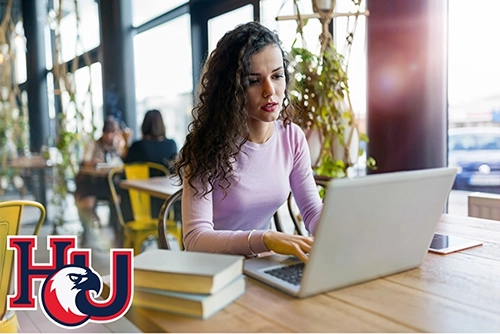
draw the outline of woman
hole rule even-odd
[[[174,171],[173,165],[178,151],[175,141],[166,137],[166,131],[165,126],[161,112],[156,109],[150,109],[145,115],[141,126],[142,138],[134,143],[129,147],[127,155],[124,159],[124,163],[143,162],[152,162],[164,165],[173,173]],[[123,211],[124,215],[131,220],[133,216],[129,208],[130,201],[128,195],[128,191],[121,194]],[[151,198],[151,217],[156,217],[159,213],[164,200],[157,198]],[[155,170],[151,170],[151,176],[156,176],[163,175]]]
[[[124,161],[125,163],[138,162],[153,162],[164,165],[170,168],[177,154],[177,146],[174,140],[166,138],[166,132],[164,123],[160,110],[153,109],[146,112],[141,128],[142,134],[142,139],[134,142],[130,147]]]
[[[309,152],[304,134],[301,129],[290,120],[289,93],[290,76],[287,68],[288,64],[279,39],[273,32],[256,22],[249,22],[225,34],[207,61],[201,79],[199,102],[193,111],[194,119],[176,165],[177,174],[182,178],[183,186],[182,208],[184,243],[187,250],[237,254],[252,256],[269,251],[297,256],[306,263],[314,238],[287,234],[269,230],[271,216],[287,199],[288,193],[292,190],[307,229],[313,233],[320,216],[322,205],[315,183],[310,163]]]

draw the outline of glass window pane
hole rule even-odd
[[[348,69],[351,100],[355,114],[359,117],[362,128],[362,132],[365,132],[364,125],[364,121],[366,113],[366,55],[365,30],[366,16],[359,16],[356,26],[354,17],[338,17],[334,19],[335,35],[334,40],[338,51],[347,56],[345,48],[347,34],[355,29],[355,33],[349,59],[349,67]],[[290,50],[293,43],[299,36],[297,33],[297,21],[292,17],[296,17],[296,10],[293,1],[286,1],[262,0],[262,22],[269,28],[277,31],[285,49]],[[309,19],[304,29],[305,45],[309,50],[319,52],[320,45],[319,38],[321,31],[321,25],[318,19]],[[357,9],[351,0],[337,0],[335,12],[355,12]],[[312,5],[312,1],[298,1],[300,14],[305,15],[313,13]],[[294,45],[301,46],[300,39]],[[362,1],[361,11],[365,11]]]
[[[492,110],[500,110],[500,86],[497,81],[500,76],[500,64],[498,60],[498,44],[489,32],[495,32],[500,31],[500,20],[496,17],[500,7],[500,2],[495,0],[476,0],[473,5],[468,1],[449,1],[449,49],[448,64],[449,72],[448,77],[449,121],[453,123],[475,123],[492,121]]]
[[[63,91],[62,100],[62,104],[69,120],[68,129],[80,133],[92,133],[94,124],[99,131],[102,127],[103,122],[102,109],[103,104],[102,93],[102,71],[100,63],[95,63],[88,67],[84,67],[79,69],[75,72],[74,79],[76,91],[75,103],[70,102],[70,98],[66,90]],[[51,120],[52,135],[55,135],[56,121],[56,110],[55,105],[60,97],[54,95],[54,88],[53,75],[49,72],[47,77],[49,104],[49,116]],[[77,118],[77,112],[81,114],[84,120],[83,124],[79,122],[80,117]],[[72,80],[72,75],[67,76]]]
[[[225,33],[235,28],[239,24],[245,23],[253,20],[253,5],[247,5],[213,18],[208,21],[209,53],[214,49],[216,45],[220,38],[222,38]]]
[[[477,0],[473,2],[463,0],[449,1],[448,28],[448,127],[448,164],[458,169],[453,188],[455,198],[466,203],[469,192],[474,191],[493,193],[500,193],[500,87],[497,82],[500,75],[500,64],[498,60],[498,43],[494,33],[500,30],[500,22],[497,14],[500,9],[500,2],[496,0]],[[468,215],[466,210],[459,214]],[[450,209],[448,213],[457,214]]]
[[[133,8],[133,25],[136,27],[154,18],[179,6],[188,2],[188,0],[133,0],[132,4]]]
[[[285,49],[288,51],[291,49],[293,43],[297,38],[296,46],[301,46],[302,43],[297,32],[297,21],[292,17],[296,17],[296,10],[293,1],[261,0],[261,22],[270,29],[277,31]],[[319,36],[321,32],[321,25],[318,19],[310,19],[304,29],[304,37],[306,45],[310,50],[319,50]],[[298,4],[301,15],[313,13],[311,1],[299,1]]]
[[[44,35],[45,47],[45,61],[46,67],[47,69],[51,69],[53,65],[53,63],[52,59],[53,55],[52,50],[51,35],[53,32],[50,24],[48,24],[44,26],[44,31],[45,37]]]
[[[184,139],[187,133],[187,126],[191,120],[192,98],[193,85],[192,80],[192,68],[190,22],[190,18],[187,14],[178,18],[134,37],[134,48],[137,108],[137,122],[139,129],[146,111],[153,108],[160,110],[163,114],[168,137],[174,139],[179,147],[184,143]],[[140,130],[134,129],[135,137],[140,137]]]
[[[94,63],[89,67],[84,67],[79,69],[75,72],[76,94],[76,104],[80,113],[82,113],[84,120],[83,128],[85,132],[92,132],[92,126],[95,125],[98,131],[102,129],[103,122],[102,113],[103,106],[102,85],[102,74],[101,63]]]
[[[66,61],[70,60],[77,56],[98,46],[100,42],[99,19],[97,2],[93,0],[78,0],[79,22],[77,22],[74,3],[74,0],[63,0],[63,17],[61,21],[60,34],[61,32],[62,60]]]
[[[14,46],[15,60],[15,68],[16,82],[19,83],[25,82],[27,80],[26,47],[26,39],[24,35],[24,30],[23,26],[20,21],[15,28]]]
[[[356,22],[355,17],[336,17],[334,23],[334,31],[335,33],[334,40],[337,50],[344,56],[348,66],[348,71],[350,94],[351,101],[354,111],[358,118],[362,132],[366,132],[365,128],[366,110],[366,29],[366,16],[360,15]],[[358,10],[351,0],[338,0],[335,11],[340,13],[355,12]],[[346,41],[350,33],[354,33],[350,50]],[[364,12],[365,8],[361,5],[360,12]]]

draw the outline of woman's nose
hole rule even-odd
[[[262,93],[264,97],[267,97],[273,95],[274,91],[274,87],[270,79],[267,79],[263,81],[263,93]]]

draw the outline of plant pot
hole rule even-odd
[[[305,133],[310,153],[311,164],[313,168],[317,167],[320,164],[321,160],[320,161],[321,155],[320,157],[322,146],[322,137],[318,129],[307,129],[309,130],[305,130]]]
[[[359,128],[346,125],[344,131],[345,145],[342,145],[338,138],[334,139],[332,150],[333,150],[333,155],[336,160],[342,160],[347,167],[354,165],[358,160],[360,144]],[[316,129],[307,129],[305,133],[309,148],[312,168],[315,168],[319,166],[321,162],[321,150],[323,146],[323,141],[321,133]]]

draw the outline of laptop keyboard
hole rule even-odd
[[[299,285],[301,281],[304,267],[304,263],[298,263],[293,265],[267,270],[264,272],[281,279],[290,283],[294,285]]]

